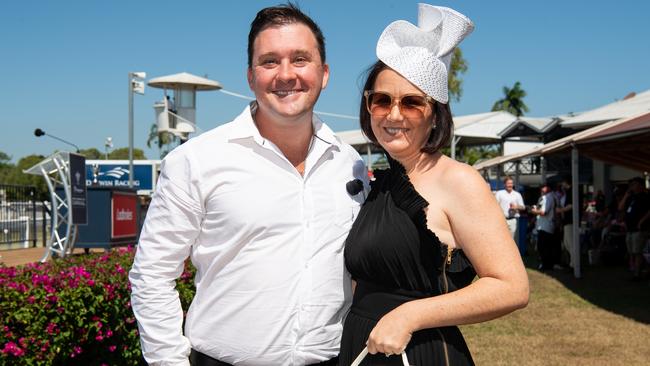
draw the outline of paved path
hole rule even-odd
[[[12,266],[22,265],[33,262],[38,262],[42,258],[45,253],[45,247],[35,247],[37,248],[18,249],[4,250],[0,251],[0,263],[1,263],[8,267],[14,267]],[[84,249],[76,249],[72,252],[75,254],[80,254],[84,253]],[[93,251],[103,251],[103,249],[90,249]]]

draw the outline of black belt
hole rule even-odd
[[[190,356],[190,362],[191,366],[232,366],[231,364],[224,362],[220,361],[193,349],[192,348]],[[338,366],[338,357],[312,365],[325,366]]]

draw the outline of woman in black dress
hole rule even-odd
[[[444,156],[439,150],[448,142],[453,127],[447,92],[447,71],[453,48],[474,28],[469,19],[450,9],[421,4],[418,27],[404,21],[393,22],[380,37],[377,48],[378,62],[370,69],[364,89],[360,111],[361,126],[366,136],[385,150],[391,168],[377,172],[368,197],[348,236],[345,251],[346,265],[356,283],[352,307],[344,325],[341,348],[340,365],[347,366],[365,349],[370,353],[360,365],[402,365],[401,353],[405,352],[411,365],[470,365],[474,362],[457,325],[480,322],[498,317],[525,306],[528,300],[528,280],[522,261],[488,185],[473,168]]]

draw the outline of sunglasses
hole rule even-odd
[[[406,118],[420,118],[424,116],[427,106],[435,104],[435,100],[431,96],[420,94],[407,94],[397,98],[387,93],[367,89],[364,93],[367,109],[372,116],[383,117],[389,114],[395,103],[399,106],[400,113]]]

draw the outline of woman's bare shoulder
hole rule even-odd
[[[442,156],[438,163],[439,180],[445,187],[453,191],[457,191],[461,193],[466,192],[489,192],[489,188],[488,184],[479,173],[476,169],[466,163],[457,161],[446,156]]]

